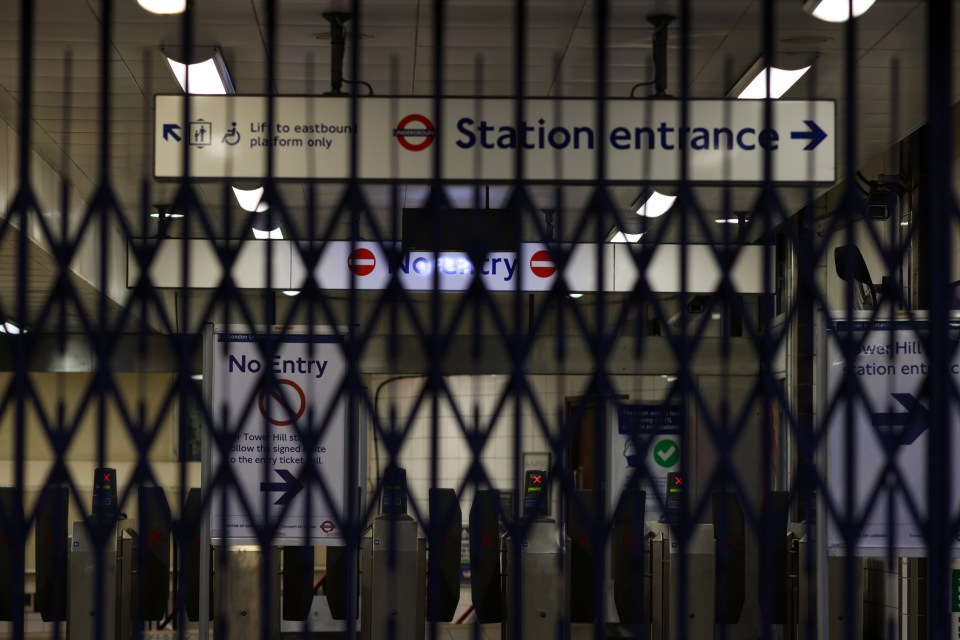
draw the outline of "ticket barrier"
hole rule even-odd
[[[650,610],[652,640],[673,640],[680,637],[701,638],[715,638],[717,625],[733,625],[740,621],[745,599],[745,530],[742,510],[737,494],[730,492],[715,492],[711,497],[713,524],[695,524],[686,539],[681,544],[674,528],[679,519],[679,512],[685,491],[683,474],[671,473],[668,477],[667,512],[666,522],[647,522],[646,533],[651,577]],[[687,575],[680,575],[685,564]]]
[[[139,487],[139,531],[127,525],[126,516],[118,510],[115,469],[100,468],[95,471],[93,508],[87,521],[73,523],[64,589],[68,588],[68,597],[64,600],[54,591],[59,585],[38,586],[38,598],[42,590],[52,615],[43,618],[63,619],[56,615],[63,603],[66,622],[67,640],[84,640],[98,638],[122,640],[134,636],[142,621],[161,621],[166,613],[169,595],[170,515],[162,487]],[[55,531],[65,526],[67,510],[67,493],[65,488],[50,488],[42,495],[37,528],[38,548],[47,547],[58,537]],[[38,574],[48,572],[38,564]]]
[[[648,524],[648,532],[652,578],[651,601],[651,640],[673,640],[680,637],[699,638],[713,638],[716,622],[715,582],[716,574],[714,553],[715,543],[713,525],[700,524],[694,526],[690,535],[685,542],[686,576],[681,575],[680,545],[675,538],[668,523],[652,522]],[[678,624],[681,608],[684,615],[684,629],[679,629]]]
[[[430,522],[426,526],[427,537],[422,536],[417,521],[408,514],[405,470],[393,467],[385,474],[379,512],[361,541],[358,568],[360,593],[353,610],[359,612],[359,633],[361,640],[420,640],[424,637],[427,620],[448,622],[453,619],[459,600],[460,533],[462,528],[462,515],[454,489],[432,488],[429,493]],[[327,556],[326,598],[333,620],[345,620],[349,609],[348,582],[348,550],[343,547],[330,547]],[[428,562],[427,541],[430,545]]]
[[[570,566],[563,533],[555,519],[544,516],[547,499],[547,473],[542,470],[526,470],[522,501],[522,518],[517,527],[522,532],[522,539],[516,540],[508,534],[502,538],[502,579],[504,598],[504,628],[507,638],[565,638],[569,636],[570,615],[569,584]]]

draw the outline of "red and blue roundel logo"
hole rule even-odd
[[[394,130],[393,134],[402,147],[410,151],[421,151],[429,147],[433,142],[437,135],[436,127],[429,118],[420,114],[409,114],[400,121]],[[410,126],[419,123],[419,127]]]

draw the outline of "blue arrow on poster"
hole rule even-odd
[[[914,395],[907,393],[893,393],[892,396],[907,412],[871,413],[872,423],[884,439],[892,440],[892,444],[907,445],[911,444],[930,427],[930,417],[929,410],[921,404]]]
[[[679,434],[682,422],[682,416],[680,404],[640,404],[623,404],[618,407],[618,433],[623,434],[648,434],[652,435],[673,434]]]

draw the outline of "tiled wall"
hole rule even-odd
[[[553,434],[562,420],[566,399],[587,395],[591,379],[587,376],[528,376],[524,379],[531,385],[534,401],[525,400],[518,406],[510,394],[498,410],[511,379],[505,375],[481,375],[476,376],[448,376],[443,379],[450,393],[437,397],[436,405],[423,377],[391,379],[382,377],[371,380],[370,393],[377,398],[377,412],[383,425],[390,425],[391,413],[395,415],[398,430],[410,423],[410,428],[400,452],[399,464],[406,469],[411,498],[426,517],[428,490],[430,486],[449,487],[457,490],[465,520],[473,498],[474,484],[463,484],[473,459],[460,425],[461,421],[469,429],[493,430],[480,458],[495,489],[515,488],[515,433],[518,413],[521,433],[521,452],[548,452],[549,447],[543,432],[543,421]],[[628,396],[629,400],[655,402],[663,399],[671,384],[660,376],[621,376],[613,380],[618,394]],[[369,468],[371,490],[375,479],[376,466],[373,436],[371,432]],[[380,470],[387,465],[387,457],[385,447],[379,443]],[[434,455],[436,462],[436,485],[431,484]],[[421,403],[414,412],[416,401],[422,395]],[[554,503],[558,492],[553,490]]]

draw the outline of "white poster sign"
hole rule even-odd
[[[205,487],[222,465],[227,465],[235,478],[226,491],[226,505],[215,495],[209,509],[212,540],[235,543],[255,540],[255,526],[263,527],[280,520],[274,544],[302,544],[305,538],[319,544],[335,543],[341,539],[337,516],[343,514],[346,483],[346,404],[340,390],[347,369],[340,339],[321,329],[294,328],[281,335],[270,336],[278,343],[271,357],[261,345],[267,338],[264,332],[255,333],[246,327],[215,326],[206,354],[211,359],[212,415],[219,433],[235,433],[228,450],[222,454],[215,440],[205,431],[204,464]],[[327,488],[329,500],[321,488],[321,483]]]
[[[438,179],[491,182],[512,181],[518,174],[516,160],[522,160],[524,179],[531,181],[582,183],[598,179],[598,162],[604,159],[604,177],[611,182],[652,182],[753,183],[765,180],[765,159],[770,157],[771,181],[781,183],[833,183],[836,177],[835,104],[831,101],[776,101],[770,105],[770,121],[766,121],[763,100],[694,100],[570,99],[526,98],[517,119],[517,101],[507,98],[444,98],[440,102],[424,97],[361,97],[354,102],[348,97],[287,96],[156,96],[154,173],[157,178],[180,178],[185,172],[184,158],[189,158],[189,175],[199,179],[332,179],[428,181]],[[442,175],[434,176],[436,154],[442,154]],[[605,118],[602,128],[598,118],[601,104]],[[190,99],[188,117],[184,101]],[[681,171],[685,159],[688,173]]]
[[[905,320],[893,321],[850,320],[836,322],[827,329],[827,404],[840,393],[827,421],[829,454],[829,495],[839,511],[847,517],[863,518],[863,526],[853,549],[847,548],[835,519],[830,516],[828,532],[829,552],[834,555],[882,555],[892,545],[898,557],[926,556],[926,541],[921,523],[927,518],[928,465],[928,434],[931,429],[951,429],[951,459],[960,460],[960,406],[953,405],[949,424],[932,424],[923,386],[928,375],[928,362],[922,339],[928,328],[926,320]],[[941,480],[950,485],[951,519],[960,511],[960,470]],[[857,341],[856,357],[846,361],[841,343],[848,340]],[[951,372],[955,384],[960,381],[960,356],[954,356]],[[954,539],[954,549],[960,553],[960,540]],[[847,390],[840,390],[845,380],[849,383]],[[853,504],[848,503],[848,492],[852,492]],[[853,486],[848,482],[852,472]]]
[[[639,474],[639,488],[645,491],[645,507],[644,520],[657,522],[664,514],[662,505],[666,505],[668,473],[680,471],[681,449],[682,410],[680,404],[656,403],[622,404],[616,412],[612,412],[617,432],[611,439],[612,444],[610,468],[613,475],[611,485],[619,489],[611,495],[611,514],[616,507],[620,496],[633,474]]]

